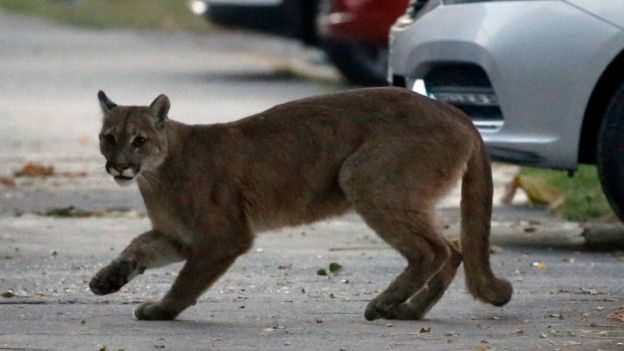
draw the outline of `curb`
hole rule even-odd
[[[582,234],[587,248],[593,250],[624,250],[624,224],[619,223],[617,224],[587,224],[583,226],[584,230]]]
[[[547,223],[528,230],[519,226],[506,226],[501,225],[493,228],[490,240],[493,245],[504,246],[535,247],[548,247],[561,249],[578,250],[613,251],[624,250],[624,224],[582,224],[571,222],[565,222],[561,224]]]

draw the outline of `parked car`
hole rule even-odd
[[[467,113],[480,131],[493,159],[526,165],[572,170],[580,163],[596,164],[604,192],[617,215],[624,220],[624,2],[607,0],[518,1],[430,0],[421,11],[409,11],[393,25],[390,36],[389,76],[393,85],[404,86],[436,99],[451,103]]]
[[[317,22],[321,48],[326,52],[330,60],[349,81],[364,85],[374,86],[387,85],[388,35],[391,26],[398,17],[406,11],[408,0],[381,1],[375,0],[323,0],[320,7]]]
[[[193,0],[189,2],[192,12],[198,15],[203,16],[208,20],[219,25],[226,27],[246,29],[297,39],[308,45],[315,45],[318,40],[316,33],[316,15],[318,11],[318,0]]]
[[[306,45],[317,46],[326,52],[329,59],[351,83],[366,85],[387,85],[387,40],[390,27],[397,17],[402,14],[407,6],[408,0],[379,1],[373,0],[196,0],[189,3],[194,13],[204,16],[214,23],[228,27],[248,29],[287,37],[300,40]]]

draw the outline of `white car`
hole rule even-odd
[[[493,159],[527,165],[573,170],[581,163],[597,164],[603,189],[611,205],[620,218],[624,218],[624,0],[519,0],[515,1],[429,0],[421,11],[409,11],[396,22],[390,34],[389,78],[394,85],[407,87],[436,99],[451,103],[467,113],[480,131]],[[412,6],[422,6],[422,1],[412,1]]]

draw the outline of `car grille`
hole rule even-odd
[[[454,63],[450,64],[437,65],[424,76],[424,81],[427,93],[431,97],[437,100],[447,102],[459,108],[471,118],[479,129],[490,130],[501,129],[504,120],[497,98],[488,76],[482,68],[473,64]]]

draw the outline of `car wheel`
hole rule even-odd
[[[337,40],[326,38],[321,39],[321,47],[325,52],[329,59],[348,81],[355,84],[370,86],[378,86],[387,85],[386,75],[388,60],[388,48],[383,46],[370,43],[351,41]]]
[[[599,132],[597,148],[597,165],[600,181],[604,192],[612,208],[620,220],[624,221],[624,82],[612,97],[603,117],[602,125]]]

